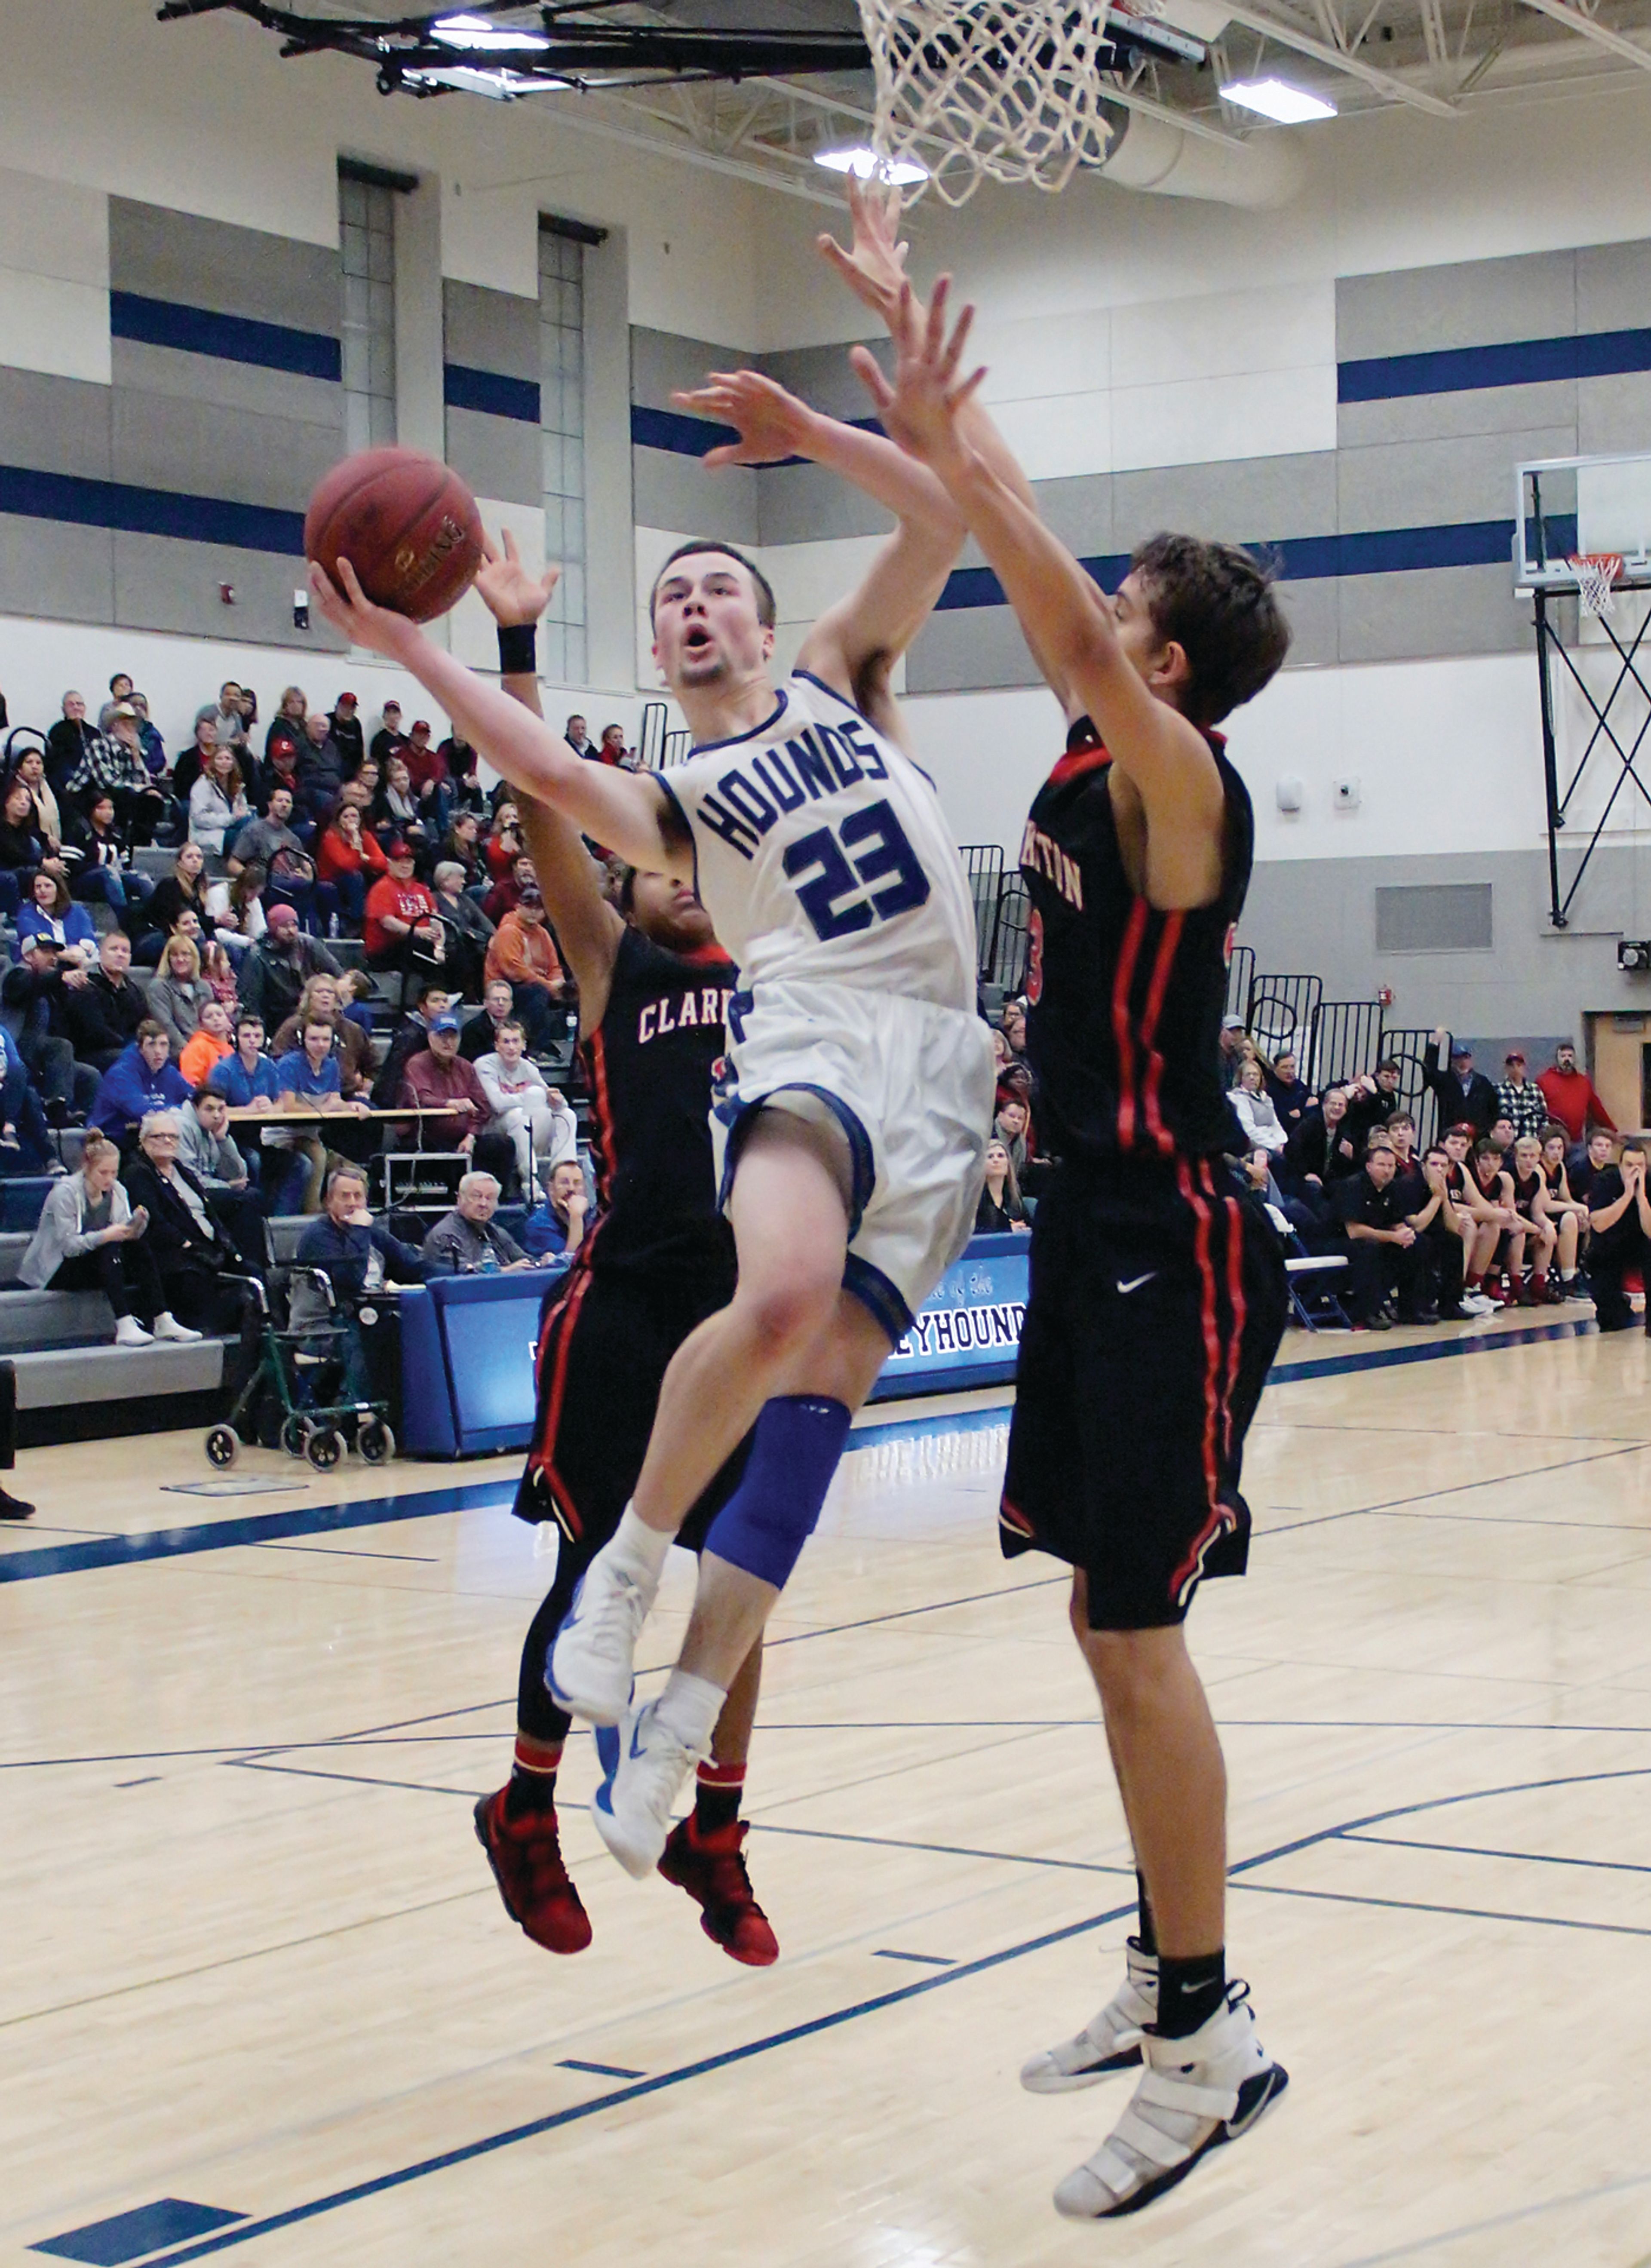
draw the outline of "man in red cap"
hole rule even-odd
[[[446,758],[431,742],[431,725],[422,718],[411,725],[406,747],[400,752],[408,766],[414,793],[418,799],[421,819],[433,843],[446,834],[452,791]]]
[[[364,940],[369,968],[409,970],[417,963],[427,970],[438,965],[442,956],[442,932],[433,895],[425,885],[416,879],[413,848],[399,836],[384,845],[387,871],[369,890],[365,904]]]
[[[365,758],[365,735],[359,717],[357,698],[352,690],[339,693],[329,719],[331,737],[339,752],[344,780],[352,779]]]

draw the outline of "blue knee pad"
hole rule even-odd
[[[851,1412],[839,1400],[799,1395],[770,1399],[758,1417],[744,1474],[732,1498],[712,1521],[704,1549],[779,1589],[785,1587],[816,1522],[848,1435]]]

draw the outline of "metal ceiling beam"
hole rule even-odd
[[[1596,45],[1645,70],[1651,70],[1651,52],[1563,0],[1522,0],[1522,4]]]
[[[1401,103],[1438,117],[1455,118],[1460,114],[1456,106],[1362,60],[1359,55],[1325,44],[1288,23],[1253,7],[1239,4],[1227,7],[1228,19],[1255,31],[1280,44],[1307,55],[1343,74],[1352,76]],[[1549,5],[1549,0],[1527,0],[1527,4]]]

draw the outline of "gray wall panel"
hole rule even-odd
[[[213,404],[114,388],[112,399],[112,457],[114,479],[139,486],[291,510],[303,510],[317,481],[341,454],[341,434],[313,424],[225,409]]]
[[[334,381],[117,338],[112,342],[114,385],[148,394],[170,395],[260,416],[272,416],[321,427],[342,438],[343,425],[343,388]]]
[[[1292,456],[1182,466],[1117,474],[1113,477],[1114,548],[1122,553],[1161,529],[1189,529],[1216,540],[1240,542],[1336,532],[1336,454],[1328,451]]]
[[[1116,539],[1113,475],[1104,474],[1071,476],[1033,483],[1039,512],[1049,527],[1080,557],[1110,556],[1122,548]]]
[[[871,498],[824,468],[809,464],[765,468],[755,482],[763,544],[785,544],[886,533],[893,525],[890,514]]]
[[[932,615],[907,653],[906,689],[914,694],[1036,685],[1043,683],[1012,610],[1006,607],[949,611]]]
[[[1531,641],[1529,606],[1512,598],[1510,566],[1490,565],[1345,577],[1338,585],[1340,624],[1338,654],[1343,662],[1414,659],[1528,650]]]
[[[304,652],[343,652],[346,644],[313,610],[308,633],[296,632],[292,622],[292,593],[303,583],[303,564],[298,559],[169,538],[118,533],[114,536],[114,619],[123,626],[285,646]],[[218,587],[226,581],[235,589],[235,606],[225,608]],[[296,681],[303,681],[302,659],[288,666]]]
[[[340,332],[343,291],[338,253],[334,249],[117,197],[110,198],[110,277],[112,289],[338,337]]]
[[[1578,396],[1576,380],[1566,379],[1544,383],[1399,397],[1385,401],[1343,403],[1338,409],[1338,431],[1339,446],[1345,448],[1492,434],[1519,434],[1538,427],[1570,427],[1576,421]]]
[[[1651,240],[1582,247],[1577,253],[1577,328],[1583,332],[1644,328],[1651,305]]]
[[[12,467],[106,479],[110,475],[110,389],[99,384],[0,366],[0,455]]]
[[[1521,460],[1575,454],[1575,428],[1558,425],[1508,434],[1470,436],[1339,451],[1336,459],[1341,531],[1345,533],[1512,518],[1512,468]]]
[[[1634,372],[1580,380],[1577,453],[1603,453],[1642,451],[1651,454],[1651,372]]]
[[[1279,601],[1293,633],[1286,667],[1320,666],[1335,663],[1339,658],[1340,617],[1339,583],[1330,578],[1304,578],[1300,581],[1285,580],[1279,585]]]
[[[544,494],[539,426],[448,406],[446,412],[446,461],[477,495],[504,502],[532,505],[542,504]]]
[[[849,362],[849,342],[743,357],[822,413],[854,422],[874,415],[873,404]],[[880,332],[866,341],[881,367],[892,376],[893,348],[886,335]]]
[[[634,509],[638,525],[697,535],[716,535],[741,545],[758,541],[757,473],[745,468],[709,472],[698,459],[638,446],[632,452]]]
[[[0,514],[0,613],[102,623],[115,621],[112,535],[107,531],[31,518]],[[12,723],[32,722],[48,727],[55,717],[29,719],[18,715],[13,703]],[[90,701],[97,688],[85,688]]]
[[[1568,335],[1575,328],[1575,254],[1563,250],[1339,279],[1337,288],[1338,360],[1365,359]]]
[[[541,374],[540,319],[538,300],[447,279],[444,283],[445,352],[447,362],[539,383]]]
[[[736,349],[633,326],[631,329],[631,401],[640,406],[670,410],[672,390],[694,388],[703,385],[708,371],[735,369],[751,358]]]

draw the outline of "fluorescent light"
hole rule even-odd
[[[560,79],[532,77],[509,70],[490,72],[464,65],[431,70],[406,72],[404,84],[410,87],[446,87],[500,100],[512,100],[525,95],[567,90],[568,83]]]
[[[854,146],[814,153],[814,163],[843,173],[852,173],[859,180],[876,179],[894,186],[907,186],[928,180],[928,169],[910,158],[886,158],[866,146]]]
[[[484,18],[461,13],[436,20],[431,26],[431,35],[440,42],[475,52],[540,51],[550,43],[542,34],[529,30],[498,26]]]
[[[1257,81],[1229,83],[1220,89],[1222,98],[1280,123],[1298,123],[1330,118],[1338,114],[1334,105],[1273,77]]]

